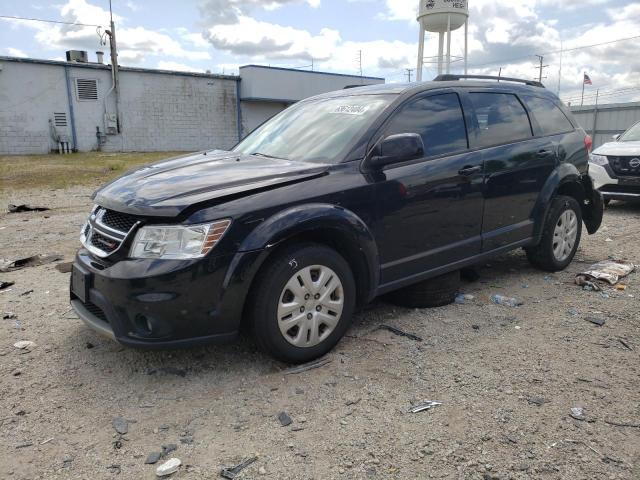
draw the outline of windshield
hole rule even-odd
[[[323,163],[334,163],[339,155],[357,135],[361,134],[374,120],[381,111],[396,98],[391,95],[354,95],[300,102],[283,111],[257,129],[235,147],[232,151],[244,154],[256,154],[300,161]]]
[[[640,122],[634,125],[630,128],[620,137],[619,141],[640,141]]]

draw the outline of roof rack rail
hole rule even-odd
[[[536,87],[545,88],[543,84],[540,82],[532,80],[521,79],[508,77],[483,75],[468,75],[446,74],[442,74],[435,77],[433,81],[455,81],[465,79],[474,79],[489,80],[502,81],[515,82],[522,83],[527,85]]]

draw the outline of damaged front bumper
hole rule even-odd
[[[604,212],[604,201],[602,193],[594,187],[592,176],[586,174],[582,176],[582,183],[585,194],[585,198],[581,206],[583,220],[589,234],[595,234],[601,226]]]
[[[131,259],[113,263],[95,257],[82,248],[77,255],[72,269],[70,294],[71,306],[79,317],[92,329],[127,346],[147,348],[178,348],[210,343],[226,343],[235,339],[239,329],[243,303],[238,292],[225,280],[233,255],[224,255],[191,261],[179,260]]]

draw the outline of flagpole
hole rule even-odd
[[[584,75],[586,75],[586,72],[583,72],[583,76],[582,91],[581,102],[581,106],[583,106],[584,93],[585,79]]]

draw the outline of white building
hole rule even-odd
[[[120,94],[118,104],[112,90],[111,67],[100,63],[81,63],[6,57],[0,56],[0,154],[39,154],[59,150],[59,141],[66,141],[71,149],[79,151],[103,150],[108,151],[193,151],[214,148],[228,149],[257,126],[289,105],[309,96],[343,88],[350,85],[384,83],[384,79],[251,65],[240,68],[240,76],[231,76],[120,67]],[[119,110],[119,126],[115,120],[115,112]]]

